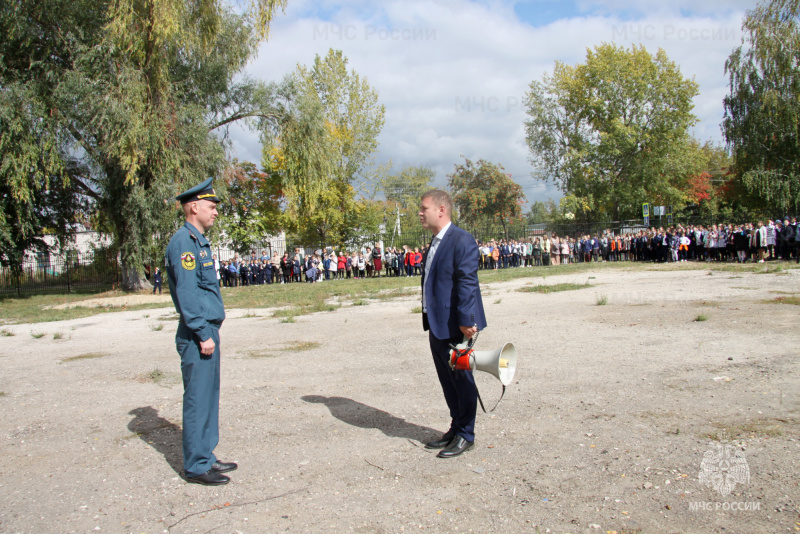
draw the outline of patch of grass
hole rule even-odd
[[[176,313],[158,317],[157,320],[162,321],[168,321],[179,320],[180,316]]]
[[[247,353],[248,357],[253,358],[272,358],[276,356],[274,353],[258,351],[259,350],[253,350],[248,352]]]
[[[502,300],[503,299],[498,299],[494,301],[494,304],[500,304]]]
[[[6,396],[6,392],[2,391],[0,391],[0,397],[4,397]]]
[[[423,310],[422,306],[416,306],[411,309],[411,313],[414,314],[420,314],[424,311]]]
[[[280,320],[280,323],[295,323],[296,321],[294,316],[292,315],[284,317]]]
[[[608,299],[607,295],[597,295],[596,298],[596,305],[600,306],[604,306],[608,303]]]
[[[6,329],[2,329],[4,330],[0,330],[0,336],[5,337],[11,337],[15,335],[14,333]]]
[[[700,314],[696,316],[694,320],[696,322],[702,322],[707,321],[709,317],[705,314]]]
[[[287,352],[300,352],[314,349],[322,345],[318,342],[303,341],[299,341],[287,346],[280,350]]]
[[[53,334],[53,339],[55,340],[59,340],[64,338],[64,334],[60,332],[57,332]]]
[[[713,423],[715,430],[701,436],[715,441],[759,437],[778,437],[783,435],[783,421],[772,419],[759,419],[745,422],[726,425],[719,423]]]
[[[364,306],[369,305],[369,301],[364,299],[358,299],[352,302],[352,306]]]
[[[94,292],[72,293],[68,294],[30,295],[18,298],[6,297],[0,297],[0,323],[11,324],[36,323],[77,319],[111,312],[163,308],[164,304],[153,303],[130,306],[102,306],[94,308],[86,307],[76,307],[64,309],[53,309],[53,306],[75,303],[92,298],[118,297],[127,294],[121,291],[107,291],[102,293]]]
[[[583,289],[591,287],[593,285],[587,282],[583,284],[573,283],[565,283],[546,285],[526,286],[518,289],[517,291],[524,292],[534,292],[547,294],[557,292]]]
[[[75,356],[62,359],[61,362],[65,363],[74,361],[90,359],[94,359],[103,357],[108,356],[108,353],[98,352],[90,352],[92,353],[87,353]]]
[[[35,332],[31,331],[31,336],[35,339],[39,339],[45,336],[45,333],[41,332]]]
[[[765,300],[761,303],[772,304],[781,304],[800,305],[800,297],[796,296],[780,296],[773,299]]]
[[[151,331],[159,331],[163,330],[164,326],[163,324],[150,324],[149,327]]]
[[[240,317],[243,318],[255,318],[260,317],[259,315],[251,311],[249,311]]]

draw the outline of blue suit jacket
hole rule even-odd
[[[437,248],[432,260],[428,276],[425,276],[425,265],[427,261],[427,252],[423,260],[422,279],[421,283],[425,292],[427,313],[423,315],[423,327],[426,331],[430,329],[434,337],[444,340],[463,337],[459,327],[477,325],[479,331],[487,327],[477,275],[480,253],[475,240],[471,234],[451,224]]]

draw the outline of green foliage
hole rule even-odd
[[[564,193],[573,194],[583,209],[574,214],[578,220],[613,217],[617,220],[637,217],[643,201],[680,206],[684,203],[683,186],[687,177],[700,171],[697,144],[692,142],[687,129],[697,121],[692,112],[692,98],[698,94],[698,84],[684,78],[675,64],[660,49],[654,57],[639,45],[628,50],[609,44],[604,44],[588,52],[585,63],[573,66],[557,62],[553,74],[531,83],[525,102],[529,119],[526,123],[527,141],[534,164],[538,165],[546,178],[554,181]]]
[[[414,166],[406,165],[399,173],[388,176],[380,182],[380,189],[388,202],[396,203],[404,213],[416,213],[419,209],[421,195],[431,189],[431,182],[435,177],[435,173],[432,168],[424,166]]]
[[[218,208],[220,215],[220,225],[235,250],[241,254],[246,254],[258,247],[266,236],[277,234],[281,228],[281,214],[280,203],[282,195],[280,174],[274,173],[267,173],[259,171],[254,163],[236,161],[222,174],[227,188],[227,194]]]
[[[800,205],[800,110],[797,104],[800,99],[800,71],[797,66],[800,59],[800,0],[773,0],[759,3],[755,9],[747,12],[743,25],[744,34],[742,44],[731,52],[724,69],[729,76],[730,94],[724,98],[725,113],[722,126],[726,140],[733,151],[734,171],[748,192],[748,204],[755,209],[797,210]]]
[[[521,186],[512,180],[502,166],[481,159],[475,164],[465,157],[465,163],[456,165],[453,174],[449,175],[448,185],[451,189],[453,201],[458,212],[458,218],[471,226],[487,222],[497,222],[501,224],[505,233],[507,225],[522,218],[522,205],[526,199]]]
[[[280,174],[285,201],[283,224],[289,233],[308,243],[343,240],[359,229],[360,216],[369,206],[356,202],[356,194],[365,194],[382,170],[372,167],[370,157],[378,148],[377,138],[384,124],[384,107],[378,104],[378,93],[353,70],[347,71],[347,60],[342,53],[331,49],[324,58],[316,57],[312,68],[299,66],[291,81],[296,92],[290,109],[276,131],[266,131],[263,164],[266,172]]]
[[[268,28],[273,9],[284,5],[284,1],[261,0],[244,15],[236,12],[240,7],[214,0],[131,0],[107,1],[26,0],[5,3],[0,23],[4,39],[0,46],[3,59],[0,84],[5,89],[0,99],[0,146],[13,154],[0,168],[2,187],[7,188],[15,204],[0,221],[0,242],[24,250],[27,237],[42,230],[44,222],[36,213],[42,203],[33,192],[64,189],[64,213],[79,201],[90,198],[97,215],[92,219],[97,228],[111,232],[122,261],[122,287],[132,290],[141,285],[139,270],[142,258],[162,253],[165,241],[179,223],[173,196],[204,177],[219,174],[226,165],[223,141],[211,131],[237,120],[275,122],[282,108],[274,103],[278,89],[237,77]],[[56,229],[65,234],[66,218],[60,217]]]

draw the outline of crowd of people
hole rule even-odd
[[[796,219],[787,218],[782,221],[759,221],[755,224],[698,226],[681,226],[644,230],[633,233],[617,234],[607,230],[597,234],[571,237],[546,234],[522,240],[493,241],[479,245],[481,252],[481,268],[488,269],[529,266],[552,265],[598,261],[646,261],[655,262],[710,261],[761,262],[777,259],[800,261],[800,234]]]
[[[419,276],[421,271],[423,251],[408,246],[387,248],[385,252],[377,243],[357,251],[318,251],[304,256],[297,248],[292,255],[287,250],[281,257],[276,253],[269,257],[266,250],[257,258],[254,251],[248,259],[241,259],[237,256],[230,260],[218,262],[215,255],[214,259],[218,266],[218,276],[223,287],[280,283],[315,282],[326,280],[349,279],[359,279],[383,276]]]
[[[640,261],[657,262],[710,261],[761,262],[778,259],[800,261],[800,229],[795,218],[735,225],[727,224],[705,226],[695,225],[655,228],[629,233],[616,233],[608,229],[595,235],[560,236],[546,233],[519,240],[505,239],[477,243],[481,255],[480,270],[606,261]],[[299,249],[270,256],[264,250],[259,258],[254,251],[246,260],[235,256],[230,260],[219,262],[214,256],[221,285],[226,287],[280,283],[316,282],[328,280],[373,278],[383,276],[420,276],[425,247],[389,247],[382,251],[379,242],[356,251],[318,251],[304,256]]]

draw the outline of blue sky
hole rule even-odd
[[[551,71],[556,60],[572,64],[585,61],[586,50],[608,41],[627,47],[640,43],[653,53],[662,47],[686,77],[695,79],[701,88],[693,110],[700,120],[692,133],[701,140],[721,141],[722,98],[726,95],[725,59],[741,40],[741,22],[746,10],[755,7],[755,1],[640,0],[634,6],[623,0],[528,1],[454,0],[351,0],[347,1],[291,0],[286,12],[276,18],[269,41],[262,45],[258,56],[247,68],[248,74],[266,81],[279,80],[301,64],[308,65],[331,48],[342,50],[350,65],[377,90],[387,113],[376,162],[390,163],[396,172],[406,165],[430,165],[437,172],[436,185],[444,186],[454,165],[463,160],[462,155],[474,160],[481,158],[503,165],[523,187],[529,201],[561,197],[554,185],[534,179],[525,140],[523,98],[530,82]],[[257,133],[234,127],[230,132],[234,157],[259,163],[261,150]]]

